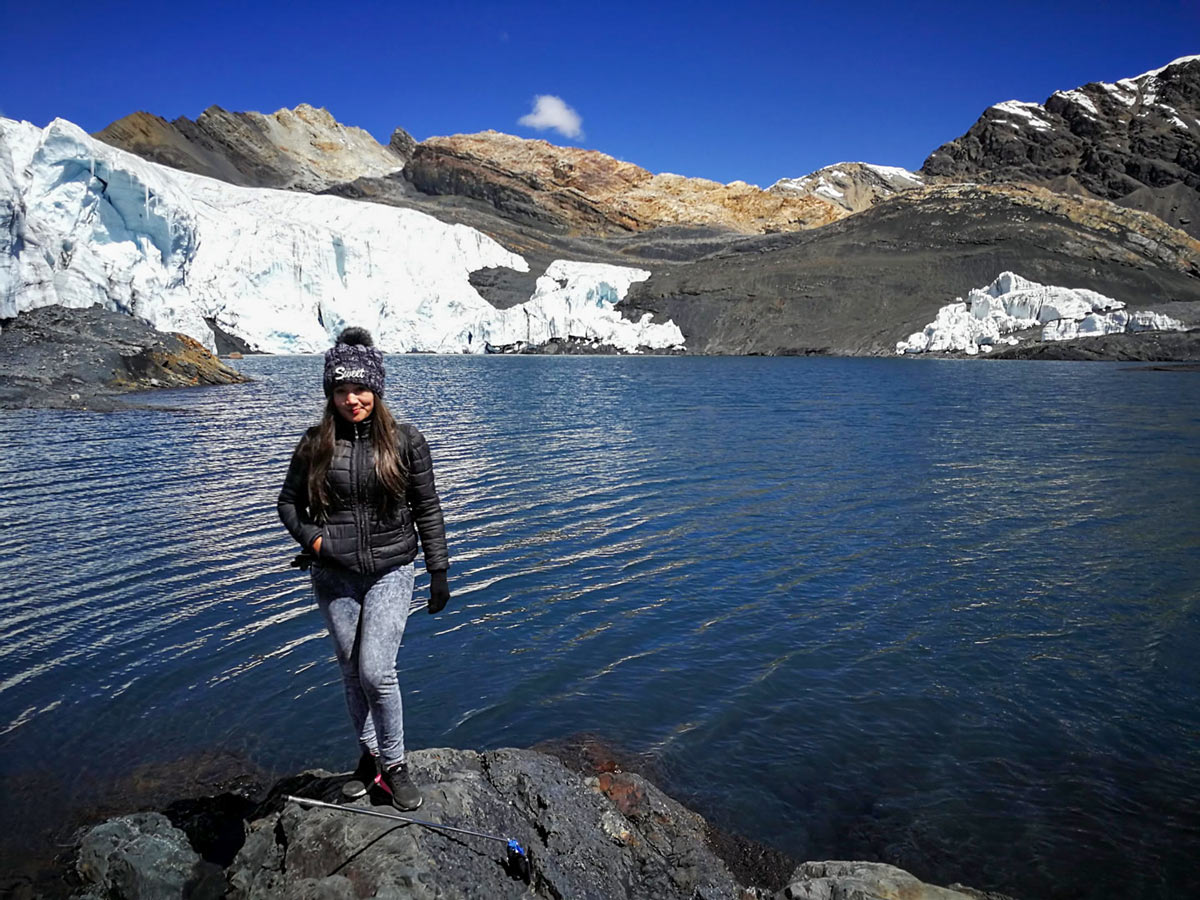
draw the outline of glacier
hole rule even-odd
[[[494,266],[529,272],[527,261],[474,228],[446,223],[417,211],[329,196],[237,186],[152,163],[98,141],[67,120],[56,119],[45,128],[0,117],[0,319],[41,305],[100,306],[140,317],[161,331],[179,331],[216,350],[214,326],[265,353],[321,352],[346,323],[368,327],[384,351],[484,352],[485,344],[575,336],[599,338],[626,351],[682,347],[685,339],[673,322],[629,321],[615,308],[632,284],[651,276],[645,269],[557,259],[539,279],[529,301],[502,311],[490,305],[469,282],[470,272]]]
[[[1148,311],[1128,312],[1124,303],[1094,291],[1039,284],[1007,271],[1002,273],[988,286],[970,291],[967,298],[941,307],[934,320],[923,329],[896,343],[896,353],[900,355],[930,352],[976,354],[991,351],[998,345],[1014,345],[1019,342],[1016,333],[1040,327],[1041,340],[1052,341],[1123,332],[1184,330],[1181,322],[1168,316]]]

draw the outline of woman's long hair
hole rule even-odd
[[[381,397],[377,393],[374,403],[371,434],[375,475],[381,490],[376,491],[377,511],[380,516],[386,516],[403,500],[407,486],[407,471],[399,451],[399,443],[403,436]],[[317,521],[323,521],[330,504],[329,488],[327,478],[335,449],[336,425],[340,416],[331,397],[326,404],[321,421],[307,441],[308,471],[308,503],[310,515]]]

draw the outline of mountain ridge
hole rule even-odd
[[[138,111],[110,124],[93,136],[109,144],[163,165],[245,186],[281,188],[317,192],[359,177],[378,177],[402,170],[415,141],[402,129],[394,131],[390,145],[382,145],[363,129],[339,123],[327,110],[302,103],[293,109],[283,108],[267,115],[259,112],[230,112],[214,104],[194,120],[182,116],[170,122],[156,115]]]
[[[1010,270],[1044,284],[1090,289],[1142,308],[1150,306],[1194,328],[1200,325],[1200,242],[1150,215],[1092,198],[1067,197],[1032,185],[948,184],[909,190],[822,229],[750,238],[685,265],[659,268],[649,279],[633,287],[621,307],[630,315],[670,319],[683,331],[692,352],[714,354],[766,354],[891,355],[896,341],[924,328],[942,306]]]
[[[1200,56],[1187,56],[1144,74],[1112,83],[1094,82],[1069,90],[1056,91],[1042,104],[1011,100],[990,106],[965,134],[936,148],[920,170],[926,176],[953,180],[1026,181],[1064,193],[1083,193],[1156,214],[1169,224],[1200,238]]]
[[[181,166],[236,173],[225,179],[305,193],[319,193],[423,212],[449,226],[467,226],[525,260],[525,266],[483,264],[467,273],[471,290],[500,312],[547,295],[541,276],[569,259],[586,266],[632,267],[647,274],[602,289],[609,301],[631,288],[614,310],[632,323],[678,324],[690,353],[890,353],[896,341],[925,326],[941,306],[1009,271],[1046,285],[1093,289],[1137,308],[1163,313],[1171,305],[1185,326],[1200,324],[1193,308],[1200,279],[1195,238],[1169,223],[1196,199],[1189,175],[1200,152],[1186,121],[1200,92],[1200,57],[1181,59],[1134,79],[1055,92],[1044,105],[1009,100],[989,108],[967,135],[936,150],[921,172],[862,163],[840,163],[763,189],[737,181],[727,185],[644,169],[599,152],[491,132],[415,140],[399,129],[387,146],[309,106],[265,115],[208,108],[194,123],[135,114],[102,131],[110,143],[130,142],[143,158],[174,156]],[[1142,154],[1137,165],[1125,165],[1137,149],[1163,149],[1163,121],[1174,127],[1174,170]],[[1106,114],[1144,141],[1109,153]],[[266,205],[281,212],[290,205],[278,197]],[[279,258],[285,270],[301,262]]]

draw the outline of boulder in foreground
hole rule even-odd
[[[585,778],[553,757],[530,750],[471,751],[438,749],[409,753],[409,765],[426,798],[416,817],[514,839],[528,851],[531,865],[528,883],[506,866],[505,846],[501,842],[332,809],[304,807],[284,800],[286,794],[335,802],[345,776],[313,771],[281,780],[247,820],[245,842],[224,872],[224,895],[235,898],[479,898],[531,897],[609,900],[613,898],[667,898],[753,900],[843,899],[848,900],[996,900],[1000,895],[926,885],[902,870],[879,863],[810,861],[773,884],[744,884],[730,870],[745,871],[742,861],[717,855],[708,823],[638,775],[618,771]],[[185,833],[141,814],[107,822],[85,836],[78,866],[92,896],[125,897],[128,884],[137,886],[139,897],[216,895],[211,860],[195,861],[191,873],[178,870],[190,861]],[[153,849],[171,863],[172,887],[134,870],[153,855]],[[354,807],[391,812],[363,798]],[[724,856],[737,843],[725,841]]]
[[[0,323],[0,408],[63,408],[111,410],[122,405],[115,397],[124,393],[157,388],[240,383],[250,379],[220,361],[198,342],[184,335],[163,333],[128,315],[96,307],[76,309],[56,305],[29,310]]]

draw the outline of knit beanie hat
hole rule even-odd
[[[372,337],[366,329],[355,327],[347,327],[338,335],[337,343],[324,354],[323,386],[325,395],[330,396],[338,385],[346,383],[360,383],[381,397],[384,392],[385,374],[382,353],[374,346]]]

